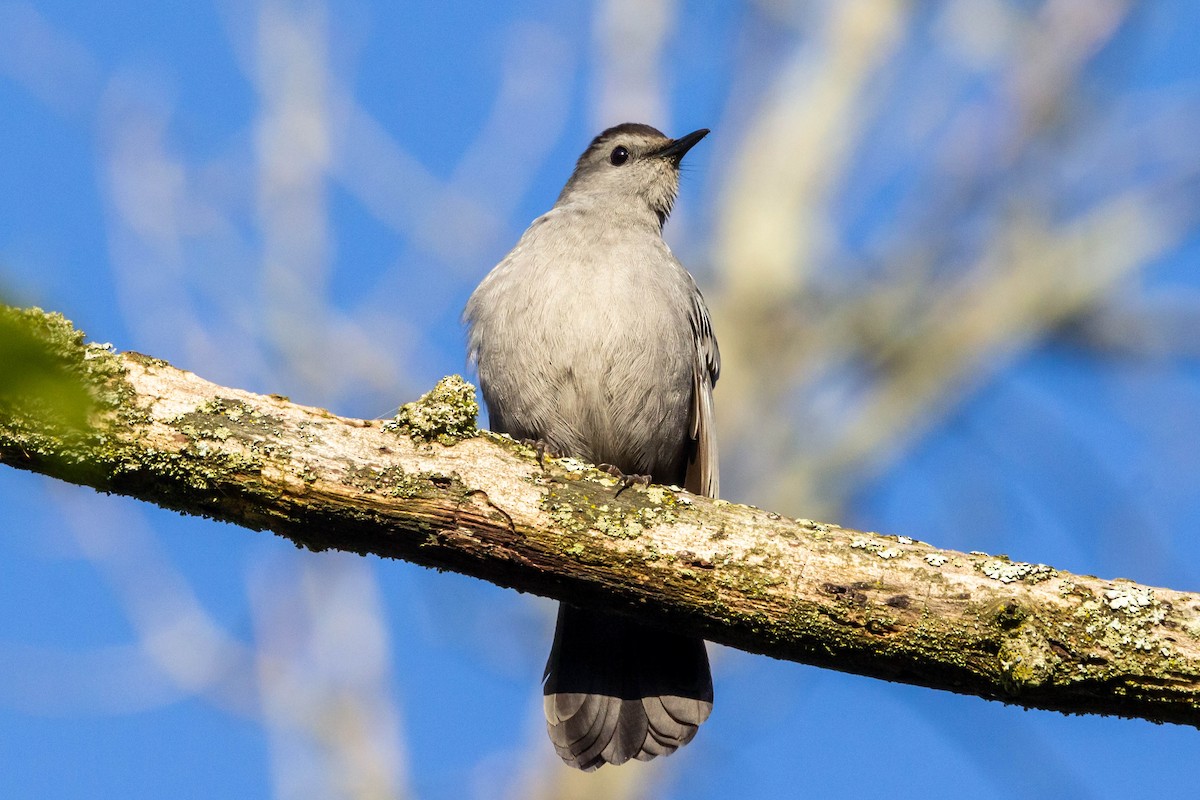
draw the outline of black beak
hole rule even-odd
[[[657,151],[656,155],[670,159],[677,166],[687,152],[710,132],[709,129],[699,129],[680,138],[673,140]]]

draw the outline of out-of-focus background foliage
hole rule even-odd
[[[717,395],[725,497],[791,514],[1179,589],[1200,590],[1200,235],[1200,4],[1177,0],[830,0],[397,3],[372,0],[223,0],[189,3],[0,0],[0,296],[64,312],[94,339],[162,357],[215,381],[376,418],[465,366],[458,314],[471,288],[554,199],[582,147],[604,126],[634,119],[676,135],[707,126],[715,133],[692,153],[667,238],[706,291],[725,358]],[[717,708],[695,742],[671,759],[581,777],[559,767],[543,731],[538,683],[552,625],[552,604],[471,580],[375,559],[301,552],[275,537],[174,514],[11,470],[0,470],[0,787],[3,797],[525,798],[726,797],[1052,798],[1194,796],[1196,730],[1113,719],[1071,718],[833,673],[714,647]]]

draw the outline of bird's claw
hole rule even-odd
[[[548,443],[543,439],[521,439],[520,443],[535,450],[539,467],[545,470],[545,457],[548,451]],[[554,457],[553,452],[550,457]]]
[[[619,485],[614,497],[618,496],[624,491],[632,486],[636,485],[649,486],[651,482],[651,475],[626,474],[613,464],[600,464],[597,468],[618,479]]]

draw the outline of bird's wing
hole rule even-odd
[[[718,496],[718,457],[715,433],[713,400],[712,393],[720,372],[720,357],[717,342],[711,328],[709,314],[699,290],[695,288],[690,320],[696,346],[693,367],[693,390],[691,414],[691,429],[692,448],[686,472],[684,488],[693,493],[711,497]]]

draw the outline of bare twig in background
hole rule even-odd
[[[995,38],[988,67],[1006,69],[1004,97],[1012,110],[990,134],[1001,157],[970,159],[950,148],[933,165],[945,171],[946,196],[929,195],[921,202],[926,217],[904,211],[918,227],[870,256],[871,264],[885,263],[881,276],[843,286],[818,273],[821,266],[863,269],[832,237],[832,187],[847,178],[857,142],[881,98],[866,85],[879,81],[910,14],[901,3],[846,3],[828,11],[811,47],[798,52],[793,73],[768,94],[739,148],[747,160],[733,162],[715,250],[722,286],[711,296],[728,359],[721,386],[723,432],[735,442],[731,455],[765,504],[834,516],[855,487],[884,471],[908,442],[915,441],[963,396],[1030,344],[1102,304],[1125,280],[1174,246],[1194,228],[1195,220],[1176,212],[1178,174],[1158,184],[1114,193],[1073,218],[1056,219],[1022,192],[1015,175],[1041,136],[1071,123],[1050,110],[1063,107],[1088,59],[1117,31],[1129,8],[1127,3],[1088,4],[1051,2],[1027,19],[999,3],[982,3],[992,12],[969,19],[947,7],[947,32],[962,39],[985,27]],[[956,215],[977,214],[982,200],[993,229],[967,258],[936,243]]]

